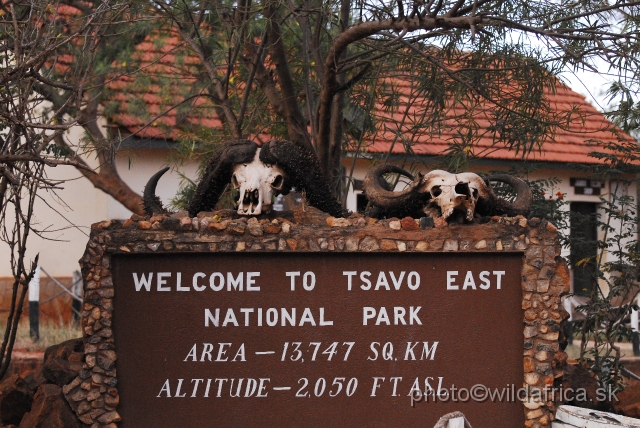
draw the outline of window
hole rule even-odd
[[[575,294],[586,296],[590,296],[596,284],[596,263],[595,259],[597,255],[597,219],[596,215],[597,207],[597,203],[575,202],[570,203],[571,218],[570,235],[571,249],[570,260],[573,273],[573,289]]]

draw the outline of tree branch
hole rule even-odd
[[[266,31],[263,35],[261,43],[258,49],[257,53],[254,54],[254,60],[250,63],[252,67],[247,67],[249,70],[249,74],[241,102],[240,109],[238,116],[238,126],[242,127],[249,97],[251,90],[253,86],[253,82],[258,68],[258,64],[263,62],[263,54],[265,51],[265,46],[267,42]]]
[[[255,62],[256,70],[255,78],[269,102],[271,109],[279,116],[284,119],[286,118],[286,114],[282,97],[268,71],[264,65],[263,61],[260,61],[256,63]],[[251,62],[248,58],[241,57],[248,69],[252,65]],[[255,57],[257,51],[248,45],[247,49],[251,55]],[[268,38],[268,35],[264,36]]]
[[[216,104],[221,110],[223,114],[219,116],[230,128],[235,138],[242,138],[242,136],[238,134],[237,118],[228,102],[223,83],[219,77],[218,77],[215,69],[196,42],[181,28],[179,31],[183,38],[200,59],[212,83],[214,84],[215,92],[211,94]]]
[[[278,76],[278,82],[281,90],[289,137],[293,141],[304,146],[309,150],[313,150],[310,137],[308,133],[306,123],[297,100],[297,93],[289,67],[289,63],[282,37],[282,33],[278,22],[280,17],[277,11],[278,4],[273,2],[273,0],[267,0],[266,5],[263,10],[264,15],[267,20],[267,29],[269,36],[269,51],[271,58],[275,65]]]
[[[100,163],[98,173],[88,171],[92,170],[88,166],[79,156],[75,155],[72,159],[84,167],[78,169],[82,175],[86,178],[97,188],[110,195],[128,209],[133,212],[140,215],[144,215],[142,197],[131,189],[127,183],[122,180],[117,171],[114,158],[109,150],[103,145],[95,142],[106,141],[97,123],[97,116],[94,114],[88,114],[84,117],[85,121],[81,125],[89,132]],[[56,139],[56,144],[70,148],[61,136]]]
[[[438,28],[454,28],[469,29],[471,25],[479,25],[482,21],[482,17],[445,17],[436,19],[432,18],[424,18],[420,17],[397,19],[389,19],[377,21],[363,22],[350,27],[336,38],[328,53],[324,63],[324,79],[319,103],[318,150],[319,160],[325,174],[329,174],[328,168],[330,161],[331,104],[335,93],[339,86],[336,79],[339,59],[350,44],[383,31],[409,32],[419,30],[432,30]]]

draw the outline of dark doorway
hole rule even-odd
[[[368,203],[368,199],[364,193],[358,193],[357,195],[356,193],[357,208],[357,212],[363,214],[364,214],[365,211]]]
[[[573,272],[573,289],[575,294],[590,297],[596,283],[596,259],[598,247],[597,246],[597,203],[575,202],[570,204],[571,218],[570,236],[571,248],[571,252],[570,259]]]

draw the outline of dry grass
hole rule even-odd
[[[34,341],[30,338],[29,323],[28,319],[22,319],[19,325],[14,350],[34,352],[32,351],[43,351],[53,345],[72,339],[77,338],[82,336],[81,328],[79,323],[62,324],[50,322],[44,322],[40,324],[40,341]],[[0,327],[0,334],[4,335],[5,327],[3,323]]]

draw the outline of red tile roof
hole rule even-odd
[[[222,127],[222,122],[216,114],[213,102],[201,91],[197,93],[199,69],[192,65],[200,63],[200,59],[189,50],[174,28],[162,34],[155,32],[148,36],[141,44],[137,45],[133,58],[137,68],[109,83],[109,93],[104,105],[117,105],[117,111],[108,117],[110,124],[117,126],[124,135],[131,134],[141,138],[176,140],[190,132],[195,125],[213,129]],[[249,136],[260,141],[267,141],[271,138],[265,134]],[[122,63],[120,68],[124,73],[128,64]],[[237,89],[244,90],[240,83]]]
[[[211,101],[204,97],[196,97],[178,108],[168,110],[176,104],[196,94],[189,92],[196,82],[196,69],[191,66],[200,60],[188,50],[174,30],[167,34],[152,34],[136,48],[135,59],[141,62],[140,69],[131,70],[130,74],[119,78],[108,84],[111,92],[106,104],[113,103],[118,106],[118,111],[109,117],[110,123],[126,133],[132,133],[141,138],[177,139],[189,130],[189,123],[212,128],[222,127],[222,123],[214,111]],[[565,129],[557,129],[553,137],[544,142],[541,151],[534,150],[529,153],[527,160],[553,162],[602,163],[598,159],[587,156],[592,151],[605,151],[595,140],[607,142],[617,141],[616,132],[626,141],[634,142],[632,137],[613,127],[609,121],[580,95],[559,83],[554,91],[547,89],[547,95],[552,106],[563,112],[575,107],[580,111]],[[404,127],[397,129],[397,124],[404,112],[402,108],[396,109],[394,114],[386,112],[381,105],[374,111],[379,132],[364,141],[360,150],[370,154],[402,154],[407,152],[402,141],[397,141],[396,135],[411,136],[412,150],[415,154],[433,156],[443,154],[456,139],[458,127],[455,117],[462,114],[462,109],[450,109],[438,135],[431,135],[429,130],[422,129],[413,136],[411,130],[422,115],[420,99],[413,103],[408,115],[415,122],[407,121]],[[480,128],[478,132],[480,136],[470,149],[474,156],[499,160],[520,160],[523,156],[505,147],[494,144],[493,134],[488,130],[492,107],[480,107],[473,117]],[[408,99],[408,88],[400,86],[399,106],[406,106]],[[141,114],[134,109],[142,104],[149,114]],[[269,140],[268,135],[261,135],[261,140]],[[122,70],[126,69],[127,64],[122,64]],[[156,120],[150,120],[159,115]]]
[[[603,162],[588,155],[593,151],[610,152],[601,146],[607,143],[621,140],[636,143],[633,138],[616,127],[580,95],[559,82],[554,91],[547,87],[546,94],[552,107],[557,111],[567,112],[573,109],[577,112],[567,126],[557,127],[553,135],[545,140],[541,150],[533,149],[525,158],[530,161],[585,163],[597,164]],[[395,135],[400,135],[411,142],[411,150],[418,155],[435,156],[444,154],[459,137],[458,132],[457,118],[465,114],[462,107],[454,108],[447,112],[447,116],[438,134],[432,135],[426,130],[419,131],[412,135],[412,130],[418,125],[422,113],[419,98],[413,102],[404,126],[398,127],[406,108],[409,90],[408,86],[400,89],[400,104],[404,104],[403,108],[396,109],[393,113],[388,113],[378,106],[375,111],[376,119],[382,126],[375,136],[365,140],[361,148],[367,153],[374,154],[406,154],[405,144]],[[522,154],[516,154],[514,150],[495,142],[494,133],[490,131],[492,108],[484,107],[475,112],[474,118],[479,128],[478,137],[469,148],[473,155],[480,158],[502,160],[522,160]]]
[[[136,66],[133,68],[125,62],[116,65],[124,75],[119,77],[108,84],[109,93],[104,103],[110,116],[109,120],[112,125],[117,125],[125,134],[132,133],[141,138],[153,138],[175,140],[185,133],[191,125],[199,125],[211,128],[221,128],[222,123],[216,114],[210,99],[192,92],[197,83],[197,70],[192,66],[200,61],[195,55],[189,53],[173,29],[166,34],[153,33],[138,45],[133,57]],[[112,114],[110,107],[117,107]]]

